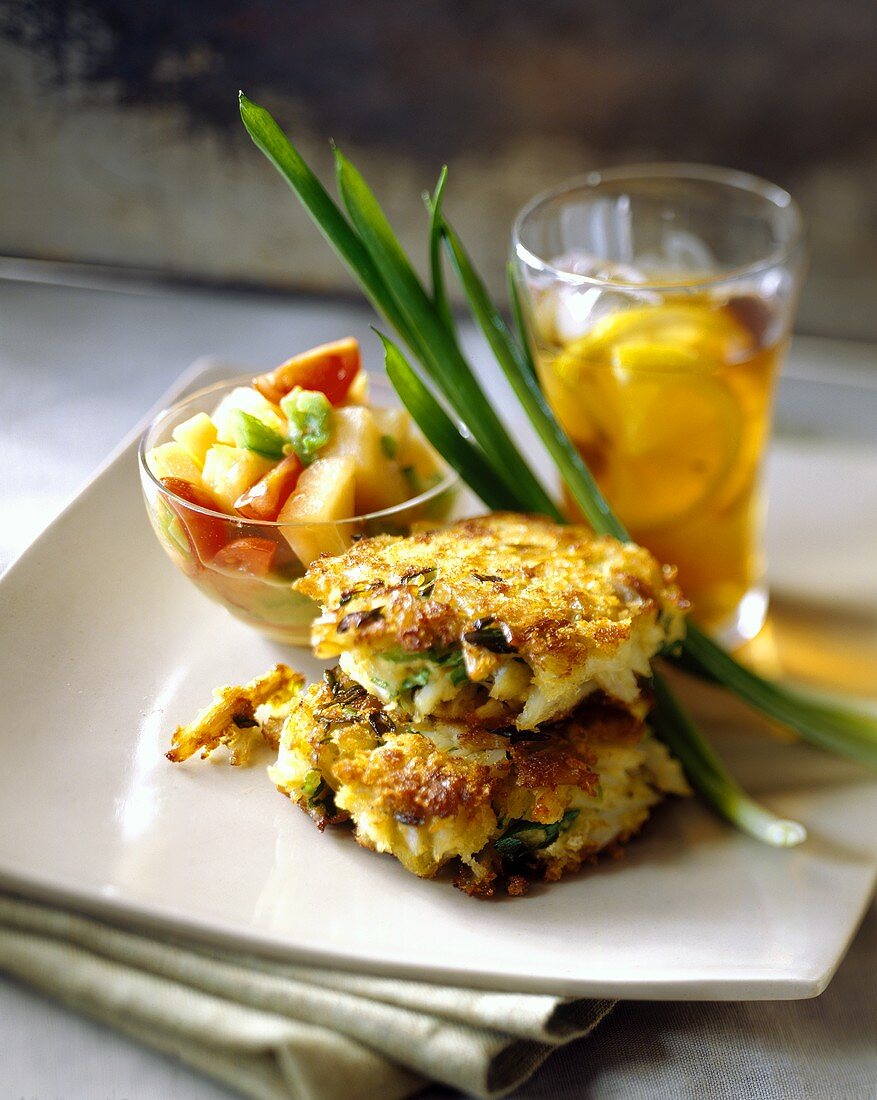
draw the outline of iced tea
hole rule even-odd
[[[762,627],[767,607],[763,553],[760,469],[770,428],[773,389],[791,328],[805,257],[803,224],[796,204],[783,188],[742,172],[700,165],[652,164],[593,172],[536,196],[520,212],[511,231],[514,272],[543,387],[551,403],[632,537],[678,568],[682,586],[694,605],[695,617],[731,646],[753,637]]]
[[[538,358],[541,381],[552,406],[633,538],[678,567],[680,581],[701,623],[716,628],[729,621],[745,596],[763,577],[759,472],[769,426],[774,383],[787,341],[768,342],[765,308],[759,300],[743,296],[719,301],[700,296],[620,309],[597,321],[586,333],[563,344],[542,328]]]

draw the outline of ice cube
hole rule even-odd
[[[570,251],[552,259],[552,266],[558,270],[604,282],[641,285],[648,283],[647,274],[630,264],[612,261],[589,254],[583,251]]]
[[[644,254],[637,258],[638,266],[647,274],[648,278],[655,282],[667,281],[694,276],[703,276],[715,272],[718,266],[714,255],[708,246],[698,237],[689,231],[675,228],[666,230],[662,238],[661,252]]]
[[[586,283],[556,281],[543,291],[537,313],[542,332],[559,345],[566,345],[584,336],[599,322],[608,316],[622,310],[660,304],[660,296],[647,290],[617,290],[612,288],[612,282],[633,286],[640,285],[646,281],[645,275],[633,266],[600,260],[583,252],[569,252],[552,260],[552,266],[573,276],[583,276],[609,283],[605,286],[597,286]]]
[[[557,343],[565,345],[586,335],[594,326],[608,317],[621,311],[659,305],[661,301],[660,295],[647,291],[620,291],[595,287],[582,288],[561,287],[554,290],[554,327]]]

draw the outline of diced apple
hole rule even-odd
[[[405,479],[396,463],[387,458],[381,443],[381,435],[371,409],[360,406],[348,406],[333,410],[332,419],[332,437],[320,453],[322,457],[348,457],[356,464],[355,507],[358,515],[381,510],[400,502],[410,495]]]
[[[253,451],[217,443],[210,447],[206,455],[202,474],[203,482],[229,513],[233,513],[235,503],[242,494],[267,474],[275,464],[274,460],[260,455]]]
[[[181,479],[197,486],[202,485],[202,477],[201,468],[195,461],[186,448],[180,442],[167,442],[152,449],[147,455],[146,462],[153,475],[160,480],[167,478]]]
[[[262,478],[242,494],[235,503],[235,511],[247,518],[268,521],[276,520],[281,508],[295,487],[302,471],[302,465],[297,456],[293,454],[283,459]]]
[[[227,542],[227,522],[218,517],[206,514],[199,510],[221,511],[221,503],[201,484],[194,484],[176,477],[161,478],[163,487],[172,495],[164,500],[182,525],[184,532],[197,559],[207,565]],[[191,508],[186,505],[191,503],[196,508]]]
[[[207,451],[217,440],[218,435],[216,427],[211,419],[206,413],[200,412],[175,427],[172,434],[174,439],[185,449],[201,470]]]
[[[384,452],[391,458],[396,458],[405,447],[408,441],[411,427],[411,419],[409,413],[404,408],[372,408],[372,413],[380,435]]]
[[[267,426],[285,436],[288,430],[288,425],[279,408],[252,386],[237,387],[224,397],[213,414],[212,418],[217,430],[217,440],[220,444],[236,444],[235,430],[236,412],[240,410],[254,416]]]
[[[344,402],[352,383],[360,371],[361,357],[358,343],[352,336],[331,343],[319,346],[289,359],[274,370],[253,379],[253,386],[270,401],[277,402],[295,387],[323,392],[333,405],[339,405]]]
[[[293,551],[305,567],[323,553],[342,553],[351,543],[350,533],[335,525],[335,521],[347,519],[355,515],[355,463],[351,457],[319,458],[302,472],[295,490],[284,505],[278,517],[282,532]]]
[[[279,543],[273,539],[254,536],[249,536],[232,541],[219,550],[211,562],[212,567],[230,573],[253,577],[265,577],[270,571],[279,548]]]

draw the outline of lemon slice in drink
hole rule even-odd
[[[692,371],[685,360],[691,353],[675,347],[631,345],[615,349],[613,375],[617,390],[617,407],[621,410],[609,449],[607,465],[601,480],[606,495],[625,523],[636,533],[680,524],[703,507],[719,490],[734,468],[742,436],[741,410],[724,381],[709,370]]]
[[[590,357],[604,360],[614,358],[620,349],[631,349],[631,362],[627,365],[657,366],[665,356],[690,354],[693,358],[686,364],[689,368],[708,367],[716,361],[735,362],[750,356],[754,350],[753,336],[725,309],[709,308],[701,301],[635,308],[615,313],[603,319],[594,326],[588,337]],[[670,360],[662,364],[670,368],[674,365]],[[641,349],[641,356],[632,349]]]
[[[575,342],[556,355],[548,368],[542,372],[541,379],[547,398],[560,422],[573,441],[586,447],[612,437],[619,419],[618,388],[607,363],[593,363],[589,358],[589,339],[585,338]]]

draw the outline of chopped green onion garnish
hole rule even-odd
[[[404,694],[412,691],[427,684],[430,678],[431,673],[429,667],[424,666],[404,679],[400,686],[400,693]]]
[[[490,616],[474,621],[473,628],[463,634],[463,638],[468,644],[499,654],[508,654],[518,652],[517,647],[512,643],[510,630],[505,623],[497,622],[494,617]]]
[[[579,809],[570,809],[565,812],[557,822],[545,824],[519,819],[512,821],[501,837],[495,843],[495,849],[503,858],[513,862],[532,852],[546,848],[556,841],[561,834],[569,829],[579,815]]]
[[[322,777],[320,772],[316,770],[310,770],[305,776],[301,786],[301,792],[306,798],[311,799],[318,791],[322,783]]]

